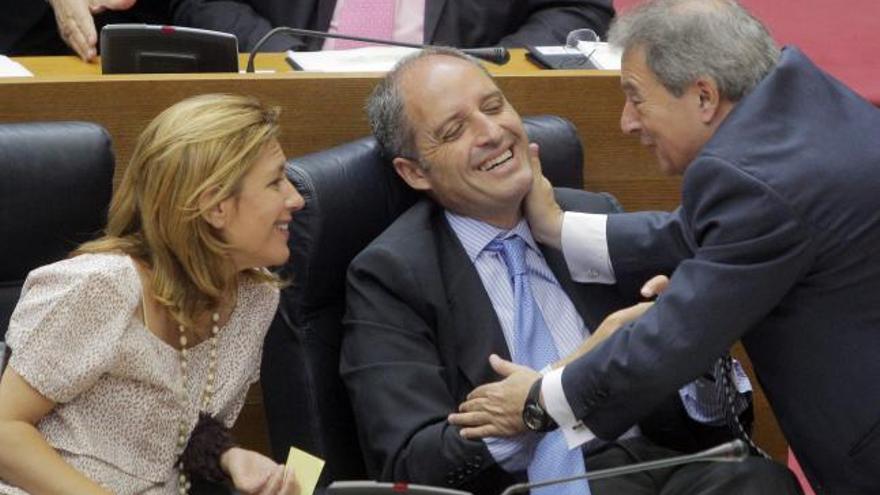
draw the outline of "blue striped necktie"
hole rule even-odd
[[[515,324],[513,361],[518,364],[526,365],[535,370],[539,370],[559,359],[558,352],[549,330],[533,296],[525,263],[526,245],[524,240],[518,236],[512,236],[500,241],[496,239],[489,243],[486,249],[501,253],[511,277],[514,291]],[[528,477],[531,482],[574,476],[585,473],[583,456],[580,449],[568,450],[562,431],[556,430],[545,433],[536,448],[528,468]],[[533,490],[531,495],[590,495],[590,490],[586,479]]]

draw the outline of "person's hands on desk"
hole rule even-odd
[[[54,12],[59,34],[68,46],[72,48],[83,61],[92,62],[96,59],[97,34],[93,15],[108,10],[127,10],[135,4],[136,0],[49,0]]]

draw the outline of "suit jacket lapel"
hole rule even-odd
[[[438,207],[431,218],[438,238],[440,270],[446,287],[447,301],[456,348],[454,349],[460,368],[473,386],[499,380],[497,376],[488,364],[488,356],[493,353],[510,360],[510,354],[506,344],[500,324],[487,294],[477,273],[459,240],[449,226],[442,212]]]
[[[425,0],[424,36],[424,44],[431,44],[438,25],[441,15],[446,3],[446,0]]]

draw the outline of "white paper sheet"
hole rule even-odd
[[[23,66],[17,62],[12,60],[8,57],[0,55],[0,77],[33,77],[33,74]]]
[[[600,42],[578,41],[578,49],[590,58],[590,60],[597,68],[605,70],[620,70],[621,66],[622,50],[618,47],[613,46],[605,42]]]
[[[305,52],[298,52],[288,51],[286,57],[289,63],[294,62],[301,70],[321,72],[388,72],[401,59],[410,54],[418,51],[418,49],[401,47],[365,47],[346,50],[336,50]]]

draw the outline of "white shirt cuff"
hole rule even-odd
[[[606,231],[607,215],[575,212],[564,212],[561,239],[563,253],[572,278],[575,282],[590,283],[612,284],[616,281],[611,263],[607,244]]]
[[[563,367],[545,374],[541,385],[541,392],[547,411],[559,426],[560,430],[563,434],[569,449],[576,448],[597,437],[584,424],[575,417],[565,397],[561,382]]]

